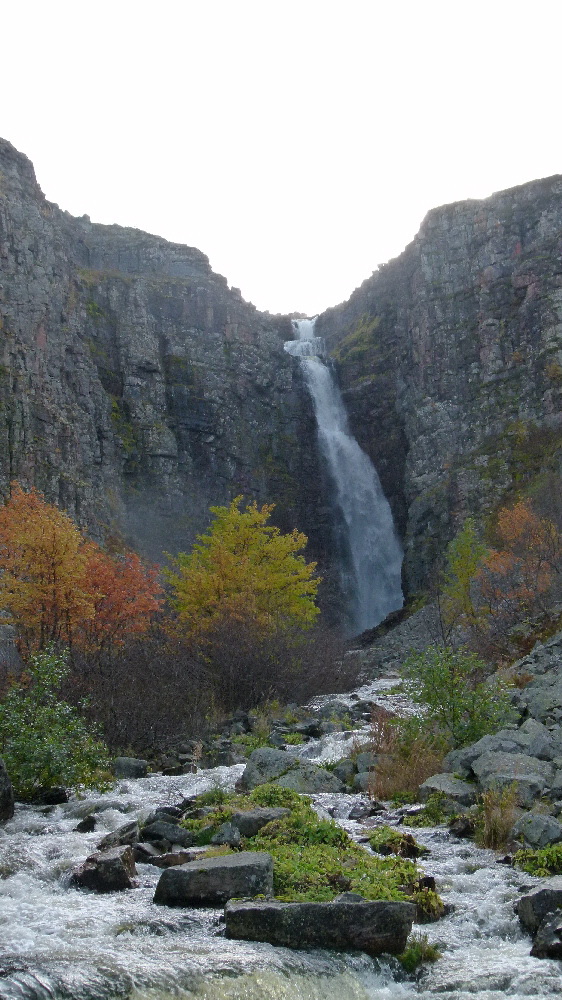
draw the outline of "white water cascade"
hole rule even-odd
[[[292,321],[297,339],[285,343],[285,350],[300,358],[314,406],[320,446],[333,482],[338,509],[345,532],[345,546],[348,551],[348,564],[341,570],[342,588],[349,602],[348,616],[350,633],[358,633],[375,626],[391,612],[402,607],[401,573],[402,551],[394,526],[391,510],[382,490],[378,475],[372,463],[350,432],[346,413],[340,392],[327,365],[319,357],[323,352],[323,343],[314,333],[315,319]]]

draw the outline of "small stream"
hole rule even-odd
[[[103,835],[138,815],[147,816],[155,807],[174,803],[217,785],[232,789],[243,768],[243,764],[174,777],[155,775],[137,781],[123,780],[105,795],[92,794],[55,807],[19,806],[13,819],[0,829],[0,1000],[109,1000],[114,997],[129,1000],[320,1000],[403,1000],[414,997],[493,1000],[553,997],[562,995],[561,962],[530,958],[530,940],[521,933],[512,906],[514,900],[538,880],[496,862],[496,854],[450,836],[444,828],[411,830],[432,851],[421,863],[426,873],[435,876],[443,900],[454,905],[454,912],[437,923],[420,928],[443,952],[442,960],[409,977],[394,958],[371,959],[360,953],[336,953],[322,950],[293,951],[264,944],[225,940],[222,934],[221,911],[209,909],[187,910],[154,906],[152,898],[161,870],[137,863],[138,888],[101,896],[67,888],[70,870],[92,852]],[[316,804],[329,812],[356,838],[366,825],[347,818],[358,796],[325,794],[315,796]],[[324,760],[341,755],[341,744],[354,736],[338,733],[302,747],[308,759]],[[78,821],[94,811],[98,818],[96,831],[87,835],[72,831]],[[401,821],[400,810],[389,814],[392,823]]]

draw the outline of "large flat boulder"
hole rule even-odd
[[[194,835],[191,831],[172,823],[156,820],[143,828],[141,832],[143,839],[152,842],[160,842],[164,841],[172,844],[176,844],[182,847],[189,847],[194,845]]]
[[[314,947],[341,949],[359,949],[373,956],[383,953],[399,953],[403,951],[415,917],[415,905],[406,902],[372,901],[340,901],[317,903],[283,903],[275,901],[231,902],[225,907],[226,937],[267,942],[274,945],[292,948]]]
[[[546,880],[530,892],[519,899],[515,905],[515,910],[523,927],[533,934],[537,931],[539,926],[546,915],[562,908],[562,876],[555,876]]]
[[[554,768],[549,762],[521,753],[516,754],[501,752],[487,751],[472,763],[472,769],[476,775],[482,789],[501,788],[511,785],[515,787],[518,804],[528,809],[547,789],[554,775]]]
[[[166,869],[159,880],[154,897],[154,903],[171,906],[221,905],[234,897],[244,897],[260,895],[273,895],[273,860],[268,852],[241,852],[237,854],[200,859],[185,865]]]
[[[146,777],[148,772],[148,760],[126,757],[115,757],[113,764],[113,772],[115,777],[120,778],[138,779]]]
[[[73,871],[70,881],[71,886],[78,888],[91,890],[98,893],[105,893],[132,888],[134,884],[133,879],[136,873],[133,850],[131,846],[118,846],[105,851],[96,853],[88,857],[85,862]]]
[[[531,956],[539,958],[545,958],[562,959],[562,912],[560,910],[546,915],[538,928],[531,951]]]
[[[562,842],[562,824],[551,816],[544,814],[529,812],[521,816],[514,825],[511,832],[512,837],[517,840],[521,839],[531,848],[540,849],[550,845]]]
[[[259,747],[250,754],[246,767],[239,781],[240,787],[247,790],[251,790],[259,785],[271,782],[289,770],[295,764],[295,757],[284,751],[268,747]]]
[[[301,793],[339,792],[344,790],[344,785],[333,773],[323,768],[300,759],[287,752],[268,747],[260,747],[250,754],[246,768],[239,781],[239,787],[244,790],[250,790],[262,784],[271,782]]]
[[[428,778],[419,787],[419,798],[421,802],[426,802],[430,795],[437,793],[442,794],[462,806],[469,806],[475,803],[477,795],[477,788],[472,784],[454,777],[448,773],[441,773]]]
[[[6,821],[12,817],[14,813],[14,797],[12,785],[3,761],[4,760],[0,759],[0,822]]]
[[[313,794],[325,792],[342,792],[345,788],[340,779],[330,771],[310,763],[301,762],[286,773],[275,779],[273,783],[285,788],[291,789],[302,794]]]

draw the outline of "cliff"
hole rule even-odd
[[[327,339],[336,363],[355,435],[376,464],[405,543],[404,577],[411,593],[423,587],[439,554],[468,514],[484,519],[502,499],[536,487],[549,471],[561,472],[562,449],[562,177],[556,176],[504,191],[485,200],[458,203],[431,211],[405,252],[372,275],[345,303],[319,317],[316,332]]]
[[[260,313],[211,269],[203,253],[132,229],[91,224],[87,217],[75,219],[44,199],[29,161],[6,141],[0,143],[0,491],[5,497],[11,480],[38,487],[98,538],[118,537],[157,560],[165,550],[189,549],[196,533],[208,526],[210,504],[223,504],[238,494],[264,502],[276,501],[275,520],[284,531],[297,525],[310,536],[309,556],[329,561],[330,538],[314,431],[314,417],[298,366],[283,350],[283,339],[290,335],[290,321]]]

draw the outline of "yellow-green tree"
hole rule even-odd
[[[242,497],[238,495],[229,506],[218,506],[210,508],[214,518],[207,533],[199,536],[191,554],[181,553],[173,561],[173,568],[165,574],[173,589],[175,606],[181,623],[190,634],[204,632],[219,620],[228,618],[251,621],[256,628],[267,631],[293,627],[306,628],[313,624],[319,612],[314,600],[320,580],[314,575],[316,564],[305,560],[300,553],[307,543],[307,537],[295,529],[285,534],[269,522],[274,505],[266,504],[260,507],[254,502],[241,510]]]

